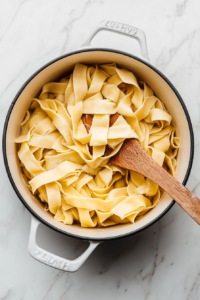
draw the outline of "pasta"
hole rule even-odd
[[[50,82],[44,85],[38,98],[34,98],[22,122],[20,135],[15,141],[18,145],[18,153],[23,179],[32,193],[45,203],[45,209],[51,213],[56,220],[68,225],[77,223],[84,227],[105,227],[118,224],[133,223],[140,217],[156,206],[160,199],[162,192],[161,188],[155,183],[141,175],[121,168],[109,163],[109,159],[119,151],[125,138],[136,138],[151,157],[174,177],[176,169],[176,161],[179,145],[179,140],[172,125],[172,118],[161,101],[154,94],[153,90],[144,82],[138,82],[133,73],[127,70],[118,68],[115,63],[92,66],[88,66],[78,63],[70,76],[63,78],[58,82]],[[89,128],[83,122],[83,117],[92,117],[92,124]],[[115,123],[110,127],[111,116],[117,113],[118,117]]]

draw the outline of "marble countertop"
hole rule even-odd
[[[101,299],[194,300],[200,299],[200,228],[177,204],[158,222],[146,230],[134,236],[121,240],[103,243],[96,249],[78,272],[71,274],[53,269],[34,260],[28,253],[27,248],[31,216],[18,199],[8,180],[1,155],[0,160],[0,212],[0,300],[12,300],[25,299],[29,300],[74,299]],[[0,94],[0,121],[2,129],[8,108],[16,93],[29,76],[47,62],[71,50],[78,48],[85,40],[98,21],[105,19],[120,21],[143,29],[146,33],[149,52],[151,62],[169,78],[181,94],[191,116],[195,137],[195,153],[193,167],[187,187],[200,198],[200,33],[200,0],[171,0],[165,1],[153,0],[149,1],[125,0],[121,1],[111,0],[59,0],[34,0],[8,0],[2,2],[0,13],[0,65],[1,69]],[[56,233],[42,225],[38,233],[38,243],[47,249],[67,258],[74,258],[86,248],[86,243]],[[117,48],[139,55],[139,48],[136,42],[129,38],[101,31],[93,40],[93,45]]]

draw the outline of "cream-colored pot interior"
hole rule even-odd
[[[146,226],[157,218],[169,207],[173,200],[165,193],[157,206],[134,224],[119,225],[107,228],[82,228],[78,225],[65,225],[56,221],[51,214],[45,211],[41,202],[35,197],[31,193],[22,180],[16,148],[14,141],[19,134],[20,130],[20,124],[24,117],[25,113],[29,107],[32,99],[38,94],[44,84],[51,81],[55,81],[64,76],[68,75],[73,69],[74,65],[78,62],[86,64],[97,64],[116,62],[118,66],[129,70],[133,72],[137,78],[141,79],[147,83],[154,91],[157,96],[163,101],[173,118],[173,125],[177,130],[177,134],[180,138],[180,150],[178,155],[177,178],[181,183],[183,181],[187,171],[190,159],[191,137],[187,119],[184,111],[175,93],[164,79],[157,73],[148,66],[134,58],[122,54],[109,51],[89,50],[84,50],[84,52],[76,53],[60,59],[42,70],[28,83],[19,96],[15,104],[11,113],[7,129],[6,140],[6,154],[11,175],[16,186],[19,192],[31,210],[46,223],[61,231],[77,236],[92,240],[95,239],[106,239],[113,238],[133,232],[137,231],[141,228]]]

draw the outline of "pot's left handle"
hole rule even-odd
[[[32,216],[31,222],[31,226],[29,238],[29,242],[28,249],[31,256],[37,260],[47,265],[63,271],[73,272],[77,271],[86,260],[89,256],[99,244],[98,242],[90,242],[89,246],[84,253],[74,260],[68,260],[66,259],[53,254],[39,247],[36,242],[36,235],[38,227],[40,224],[40,222]]]

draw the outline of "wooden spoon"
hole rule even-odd
[[[123,145],[120,150],[116,155],[111,158],[109,162],[120,167],[130,170],[134,171],[148,178],[157,184],[167,192],[200,226],[200,200],[174,177],[170,175],[167,171],[157,164],[147,153],[140,144],[137,139],[128,139],[124,141]],[[119,115],[115,114],[110,117],[110,127],[114,124]],[[82,119],[85,126],[87,126],[88,119],[83,117]],[[92,122],[92,117],[89,122],[89,126],[91,126]],[[107,154],[106,150],[104,155]]]
[[[92,125],[93,117],[93,115],[87,114],[83,114],[82,117],[82,121],[85,126],[87,133],[89,133],[91,125]],[[109,126],[110,127],[114,124],[119,116],[119,115],[117,112],[116,114],[110,115],[110,119]],[[105,153],[104,153],[103,157],[107,156],[111,154],[113,150],[109,145],[106,145]],[[89,145],[89,148],[90,154],[93,154],[93,147]]]

